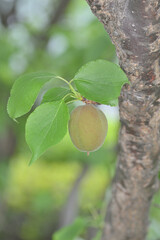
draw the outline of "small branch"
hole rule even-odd
[[[71,223],[72,223],[78,214],[79,208],[79,188],[82,181],[88,170],[88,166],[86,165],[84,165],[82,170],[80,174],[75,181],[67,200],[67,201],[62,211],[60,219],[60,228],[70,224]]]
[[[45,46],[49,39],[48,33],[51,27],[57,23],[60,19],[64,13],[71,0],[61,0],[59,3],[59,4],[55,12],[55,14],[53,14],[53,15],[50,19],[47,26],[45,27],[44,31],[36,35],[35,37],[39,42],[40,40],[41,45]]]
[[[8,20],[11,16],[15,18],[16,20],[16,8],[17,0],[15,0],[13,3],[12,7],[9,12],[5,13],[0,11],[0,18],[3,25],[3,26],[7,28],[9,24]]]
[[[67,7],[71,0],[61,0],[54,15],[53,16],[50,20],[49,25],[51,26],[58,22],[61,17],[64,13]]]

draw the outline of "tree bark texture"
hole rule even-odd
[[[103,24],[116,48],[120,66],[124,70],[128,77],[130,84],[123,87],[119,99],[119,104],[121,127],[119,138],[119,156],[116,173],[112,186],[112,197],[107,210],[105,226],[103,236],[103,240],[144,240],[146,236],[147,230],[149,223],[148,218],[151,201],[154,194],[158,187],[158,177],[160,153],[160,0],[87,0],[93,12]]]

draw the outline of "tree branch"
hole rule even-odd
[[[40,39],[40,44],[46,46],[47,41],[48,43],[49,37],[48,33],[51,27],[58,22],[64,13],[71,0],[61,0],[58,5],[56,10],[52,17],[50,19],[46,27],[45,26],[45,30],[37,34],[36,37],[38,40],[39,41]]]
[[[79,208],[79,189],[80,185],[88,170],[88,165],[84,164],[81,172],[75,181],[72,188],[67,200],[67,201],[63,209],[62,210],[60,218],[60,228],[61,228],[72,223],[74,221],[78,214]]]
[[[65,11],[71,0],[61,0],[57,8],[55,13],[51,19],[50,20],[49,26],[50,24],[50,26],[56,23],[57,23],[57,22],[61,17]]]
[[[15,20],[16,16],[16,8],[17,0],[14,0],[12,4],[12,5],[11,9],[7,12],[4,13],[3,11],[3,7],[1,11],[0,10],[0,15],[1,23],[2,23],[4,27],[8,27],[9,23],[8,21],[10,17],[12,17],[12,21]]]
[[[148,226],[148,215],[151,202],[153,196],[158,187],[158,167],[160,151],[160,0],[87,0],[93,12],[104,25],[112,40],[115,45],[120,65],[127,75],[131,83],[129,86],[127,85],[122,88],[121,95],[119,99],[119,103],[121,126],[119,141],[120,150],[116,174],[112,187],[112,198],[108,207],[106,218],[106,222],[103,236],[103,240],[141,240],[145,239]]]

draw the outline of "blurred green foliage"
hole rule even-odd
[[[56,12],[60,0],[28,0],[8,1],[2,0],[0,3],[0,16],[1,20],[0,27],[0,239],[7,240],[51,240],[52,234],[60,228],[60,215],[77,178],[86,164],[88,169],[79,186],[79,204],[78,215],[85,218],[89,217],[94,219],[95,216],[94,211],[98,212],[102,211],[102,203],[106,195],[106,190],[114,174],[117,154],[117,142],[119,126],[119,121],[117,115],[117,109],[113,108],[104,109],[109,121],[109,131],[104,146],[98,151],[92,154],[87,158],[84,153],[79,153],[72,144],[67,134],[63,141],[54,147],[49,149],[45,155],[37,162],[28,168],[28,162],[30,158],[30,154],[27,146],[24,140],[24,127],[27,115],[19,119],[19,125],[11,121],[6,112],[6,106],[11,86],[16,78],[23,73],[47,70],[69,79],[73,78],[74,74],[81,66],[89,61],[100,58],[116,62],[115,49],[102,25],[98,21],[91,12],[86,2],[79,0],[70,0],[67,6],[57,21],[53,24],[51,20]],[[160,235],[159,231],[160,213],[160,209],[153,204],[151,209],[150,228],[147,240],[158,240]],[[37,105],[46,90],[53,86],[51,82],[42,91],[36,102]],[[158,193],[155,197],[154,201],[158,206],[160,197]],[[94,236],[98,240],[101,232],[98,231]],[[84,234],[80,235],[87,240],[92,238]],[[101,230],[98,224],[99,218],[97,221],[97,230]],[[71,105],[71,109],[75,106]]]
[[[70,240],[74,240],[78,235],[79,237],[79,234],[85,230],[88,224],[88,221],[86,219],[82,218],[77,218],[72,224],[55,233],[52,238],[54,240],[65,240],[63,239]]]
[[[85,164],[89,165],[89,169],[82,182],[79,189],[79,214],[83,216],[90,216],[90,209],[95,208],[99,208],[104,197],[106,188],[110,182],[113,175],[116,156],[116,150],[117,133],[119,126],[118,119],[114,120],[110,117],[110,125],[107,139],[103,149],[93,154],[88,158],[83,153],[79,153],[75,148],[67,135],[63,141],[54,147],[49,149],[42,159],[28,168],[28,162],[30,158],[29,150],[24,140],[24,127],[27,115],[18,120],[19,124],[12,122],[6,114],[6,105],[9,95],[10,89],[15,79],[22,73],[47,70],[68,79],[73,78],[74,74],[81,66],[89,61],[99,58],[110,60],[115,60],[115,49],[110,40],[103,27],[92,14],[85,1],[70,0],[64,12],[55,24],[50,24],[52,16],[56,11],[59,1],[54,0],[42,1],[17,1],[16,10],[14,13],[15,17],[7,26],[0,25],[0,104],[0,143],[5,143],[6,151],[0,149],[0,179],[1,203],[0,205],[2,220],[0,231],[0,238],[4,240],[43,240],[51,239],[52,233],[59,228],[60,220],[60,215],[75,181],[81,172]],[[44,89],[37,100],[37,105],[45,90],[53,87],[53,83],[49,83]],[[13,142],[16,143],[13,150],[8,154],[9,147],[13,146]],[[11,137],[9,128],[15,138],[11,141]],[[70,109],[75,107],[71,104]],[[7,8],[7,1],[4,6]]]

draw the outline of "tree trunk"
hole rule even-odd
[[[119,156],[115,178],[112,185],[112,198],[108,207],[106,217],[105,227],[103,235],[103,240],[144,240],[146,236],[148,225],[148,218],[149,210],[152,198],[158,187],[158,178],[160,147],[160,0],[87,0],[93,12],[104,25],[105,28],[110,35],[112,42],[115,44],[120,65],[127,75],[130,81],[130,85],[123,86],[119,99],[119,103],[121,127],[119,139]]]

